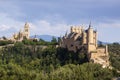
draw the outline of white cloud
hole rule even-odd
[[[23,14],[21,9],[20,6],[19,7],[16,1],[12,1],[6,0],[7,1],[3,0],[4,1],[1,0],[0,3],[0,12],[4,13],[8,13],[9,15],[7,16],[12,17],[16,17],[25,16],[25,14]]]
[[[25,23],[18,21],[14,20],[13,18],[9,17],[9,15],[5,13],[0,13],[1,18],[0,19],[1,23],[0,21],[0,36],[9,36],[20,29],[23,25]]]
[[[106,42],[116,42],[120,41],[120,34],[119,36],[120,30],[120,22],[119,24],[120,20],[109,20],[111,19],[108,20],[105,22],[100,23],[102,22],[98,23],[97,23],[94,25],[98,27],[95,28],[97,28],[98,34],[98,39]]]
[[[0,31],[4,31],[10,29],[10,27],[6,25],[1,25],[0,29],[1,27]]]
[[[58,36],[63,35],[66,31],[67,30],[70,28],[69,25],[68,25],[65,23],[55,23],[53,24],[49,22],[46,20],[41,20],[37,21],[31,24],[31,28],[32,32],[30,32],[34,35],[35,34],[41,35],[46,34]]]
[[[96,24],[102,27],[108,27],[108,28],[112,27],[116,28],[120,28],[120,20],[107,20],[106,24],[105,22],[100,23]]]
[[[67,31],[65,30],[69,30],[70,26],[68,25],[64,22],[58,21],[60,22],[56,21],[58,22],[53,22],[46,20],[37,20],[39,21],[31,22],[27,22],[31,25],[30,26],[31,35],[36,35],[34,34],[41,35],[45,34],[48,35],[46,34],[52,35],[59,36],[61,35],[65,35],[63,34]],[[1,18],[0,19],[1,23],[0,21],[0,36],[5,36],[9,37],[14,33],[18,32],[21,28],[23,29],[25,22],[19,21],[16,20],[10,17],[9,16],[8,14],[4,13],[0,13]]]

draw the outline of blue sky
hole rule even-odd
[[[31,35],[35,35],[36,34],[41,35],[46,34],[53,35],[57,36],[64,35],[66,31],[70,29],[70,26],[75,25],[81,25],[87,28],[91,20],[94,30],[95,29],[97,29],[98,33],[98,39],[102,41],[109,42],[120,42],[120,0],[0,0],[0,36],[12,36],[13,33],[15,33],[20,30],[24,26],[25,22],[28,22],[30,24],[31,30]]]

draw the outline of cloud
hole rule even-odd
[[[119,42],[120,40],[120,34],[119,36],[120,30],[120,22],[119,24],[120,20],[114,20],[108,19],[110,20],[106,20],[106,22],[98,22],[93,25],[96,27],[96,28],[98,32],[98,40],[104,41],[107,42]]]
[[[10,27],[6,25],[1,25],[0,29],[1,27],[0,31],[4,31],[10,29]]]
[[[100,26],[104,28],[107,27],[108,28],[112,27],[110,28],[120,28],[120,20],[108,20],[105,22],[104,22],[100,23],[102,22],[98,23],[98,26]]]
[[[58,14],[65,18],[66,19],[70,22],[74,22],[79,20],[79,18],[86,19],[94,18],[95,19],[103,19],[103,17],[112,18],[118,18],[120,19],[119,15],[120,13],[119,6],[120,8],[119,2],[120,4],[120,0],[58,0],[60,1],[56,0],[38,0],[35,1],[31,0],[20,0],[22,1],[16,0],[0,0],[0,12],[5,12],[3,13],[11,14],[9,16],[18,20],[24,20],[24,21],[28,20],[30,21],[35,20],[44,19],[45,16]],[[62,4],[66,3],[65,4],[65,5]]]
[[[44,34],[55,35],[53,36],[58,36],[62,35],[62,36],[67,32],[65,31],[70,31],[70,26],[73,24],[68,24],[64,22],[54,22],[54,23],[50,21],[46,20],[39,20],[33,23],[29,23],[31,24],[31,31],[32,29],[31,33],[34,35],[35,34],[41,35]],[[93,28],[96,29],[97,29],[98,33],[98,40],[104,41],[107,42],[113,42],[118,41],[120,40],[119,36],[120,37],[118,34],[119,34],[120,26],[120,20],[116,20],[111,19],[107,20],[105,21],[107,22],[94,22],[93,24]],[[84,23],[86,24],[83,25],[86,30],[88,26],[88,25],[89,24]],[[80,24],[75,24],[78,26],[82,24],[82,23]]]
[[[1,18],[0,19],[1,23],[0,21],[0,36],[9,36],[20,29],[21,27],[22,25],[23,27],[24,22],[21,22],[14,19],[10,17],[9,16],[8,14],[4,13],[0,13]]]
[[[3,15],[3,13],[8,15],[6,16],[16,19],[22,17],[26,16],[25,15],[22,11],[22,10],[21,6],[19,6],[17,1],[13,0],[9,1],[10,0],[0,0],[0,15],[2,13]]]
[[[67,24],[65,23],[59,23],[55,22],[57,23],[54,22],[54,24],[49,22],[50,21],[44,20],[41,20],[37,21],[33,23],[29,24],[31,25],[31,30],[33,31],[30,33],[34,35],[35,34],[41,35],[46,34],[57,36],[64,35],[64,34],[66,31],[67,30],[71,27]]]
[[[70,26],[62,20],[60,19],[59,21],[58,19],[52,20],[52,17],[50,21],[50,16],[48,20],[47,21],[47,17],[45,20],[39,20],[31,22],[27,22],[31,25],[30,26],[31,35],[39,34],[38,35],[46,34],[58,36],[63,35],[66,31],[67,29],[68,31]],[[0,19],[1,23],[0,21],[0,35],[1,37],[4,36],[10,37],[11,36],[15,33],[17,33],[19,30],[24,28],[24,26],[25,22],[16,20],[14,18],[8,17],[10,16],[6,13],[0,13],[1,18]]]

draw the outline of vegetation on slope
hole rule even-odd
[[[109,51],[111,64],[114,68],[120,71],[120,44],[118,43],[112,43],[114,44],[109,44]]]
[[[25,46],[27,45],[23,42],[18,42],[13,46],[7,46],[1,49],[0,52],[0,79],[3,80],[43,80],[110,80],[115,76],[120,76],[115,69],[119,70],[119,58],[116,58],[115,53],[118,57],[119,53],[120,45],[118,44],[113,44],[109,45],[110,55],[110,60],[112,64],[112,65],[116,68],[112,70],[106,68],[102,68],[101,65],[97,64],[87,63],[88,60],[87,59],[85,54],[86,52],[84,49],[84,48],[79,51],[81,52],[73,53],[75,52],[70,52],[66,49],[62,48],[56,48],[54,44],[50,45],[47,44],[47,48],[44,49],[40,47],[36,47],[36,42],[32,42],[35,44],[30,46],[30,44],[28,41],[29,46]],[[52,44],[54,42],[53,40]],[[116,48],[114,47],[117,46]],[[118,51],[115,50],[117,49]],[[116,62],[117,60],[118,62]]]

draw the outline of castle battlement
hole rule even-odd
[[[88,28],[89,29],[85,29],[81,26],[71,26],[71,27],[70,31],[71,30],[69,34],[65,34],[61,40],[60,45],[60,47],[66,48],[70,51],[72,51],[76,52],[83,46],[86,48],[89,61],[93,61],[92,62],[101,64],[105,66],[106,68],[109,64],[109,56],[107,46],[105,47],[99,48],[97,42],[98,41],[97,38],[97,31],[92,28],[91,25],[91,23]],[[102,58],[103,57],[105,58]]]
[[[83,27],[81,26],[71,26],[71,32],[82,33],[83,29]]]

